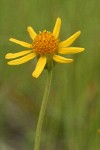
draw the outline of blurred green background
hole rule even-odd
[[[86,51],[79,54],[71,55],[70,58],[74,58],[75,62],[72,64],[57,64],[53,71],[53,76],[52,85],[43,126],[40,149],[43,150],[100,150],[100,136],[98,133],[98,129],[100,129],[100,1],[98,0],[24,0],[0,0],[0,150],[33,150],[36,126],[45,85],[46,71],[43,72],[41,76],[37,79],[32,78],[31,74],[35,67],[36,61],[31,61],[25,64],[17,66],[8,66],[4,57],[7,52],[19,52],[25,48],[8,41],[9,37],[14,37],[20,40],[31,42],[31,40],[27,32],[27,26],[32,25],[36,32],[46,29],[52,32],[57,16],[61,17],[62,21],[60,36],[61,41],[67,38],[78,30],[82,31],[81,35],[75,42],[73,46],[85,47]]]

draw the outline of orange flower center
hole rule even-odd
[[[54,37],[53,34],[47,31],[42,31],[44,32],[40,32],[36,37],[33,42],[32,47],[33,45],[33,50],[38,54],[43,55],[48,54],[52,54],[56,52],[58,47],[59,41],[59,40]]]

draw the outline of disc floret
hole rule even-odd
[[[59,40],[54,37],[52,33],[47,31],[42,31],[44,32],[40,32],[36,37],[33,42],[32,47],[35,53],[39,54],[40,55],[52,54],[56,53],[58,48],[59,42]]]

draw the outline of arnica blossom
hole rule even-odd
[[[73,62],[73,59],[66,58],[62,56],[61,55],[66,54],[73,54],[82,52],[84,49],[85,48],[75,47],[70,47],[71,44],[77,39],[81,32],[82,31],[79,31],[74,34],[67,39],[63,41],[60,42],[59,37],[61,23],[61,19],[59,18],[57,18],[54,28],[52,32],[49,32],[45,30],[42,32],[40,32],[37,34],[32,27],[29,26],[27,29],[28,32],[32,40],[32,44],[25,42],[12,38],[9,39],[10,41],[20,45],[26,48],[29,48],[29,50],[26,49],[26,50],[16,53],[10,53],[6,54],[5,58],[8,59],[13,59],[15,60],[11,60],[7,63],[10,65],[19,65],[28,62],[28,61],[34,59],[36,56],[38,59],[38,61],[34,70],[32,74],[32,76],[38,78],[39,76],[42,72],[46,65],[50,60],[54,62],[54,61],[58,63],[69,63]],[[62,54],[60,55],[58,54]],[[15,59],[16,58],[18,59]]]

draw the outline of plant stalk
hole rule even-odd
[[[38,120],[36,131],[35,143],[34,150],[39,150],[40,141],[42,126],[43,122],[46,108],[47,103],[50,90],[52,77],[52,68],[50,69],[48,69],[47,81],[46,82],[44,94],[41,106]]]

